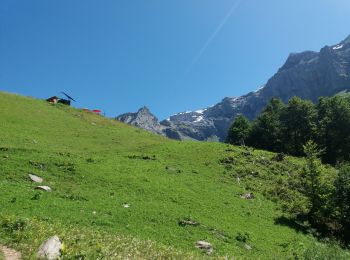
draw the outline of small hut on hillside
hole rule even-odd
[[[67,99],[60,98],[56,96],[53,96],[45,100],[48,102],[54,104],[60,103],[63,104],[70,106],[71,102],[72,101],[76,102],[75,101],[72,97],[67,94],[63,92],[60,93],[64,94],[67,98]]]
[[[60,99],[56,96],[53,96],[47,99],[45,100],[50,103],[57,104],[59,100]]]

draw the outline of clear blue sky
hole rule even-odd
[[[290,52],[297,52],[305,50],[318,50],[325,45],[335,44],[350,34],[350,0],[141,0],[0,0],[0,90],[43,98],[65,91],[77,99],[75,106],[104,109],[109,117],[125,112],[134,111],[146,104],[161,120],[173,113],[205,107],[216,103],[226,96],[238,96],[256,89],[267,81],[284,62]]]

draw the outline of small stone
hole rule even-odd
[[[246,244],[244,244],[244,247],[248,250],[252,250],[252,247],[250,245]]]
[[[165,169],[170,173],[176,173],[177,174],[183,172],[181,170],[176,167],[170,166],[166,166]]]
[[[38,186],[34,189],[38,189],[43,190],[49,192],[53,191],[52,190],[49,186]]]
[[[0,254],[1,256],[3,252],[4,258],[0,258],[2,259],[17,260],[22,260],[21,253],[11,248],[9,248],[5,246],[0,245]]]
[[[247,194],[242,194],[240,197],[240,198],[250,200],[255,198],[256,197],[252,194],[254,193],[245,193]]]
[[[183,219],[185,220],[180,220],[179,223],[180,226],[198,226],[199,224],[198,222],[190,219]]]
[[[40,177],[33,174],[30,174],[28,175],[30,179],[34,182],[38,183],[42,183],[43,181],[44,180]]]
[[[47,240],[40,246],[37,254],[37,258],[40,259],[54,260],[59,259],[61,254],[60,251],[62,244],[58,236],[56,235]]]
[[[213,247],[211,243],[204,241],[197,241],[196,244],[196,248],[198,248],[202,250],[205,250],[208,255],[210,255],[213,251]]]

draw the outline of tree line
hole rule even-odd
[[[305,164],[299,171],[292,173],[282,183],[278,182],[273,190],[275,195],[280,199],[284,211],[289,213],[297,220],[306,221],[319,232],[332,236],[344,241],[346,246],[350,241],[350,95],[341,95],[332,97],[320,98],[317,104],[295,97],[291,98],[286,105],[279,99],[273,98],[255,120],[250,123],[242,114],[236,118],[229,130],[227,142],[238,145],[246,145],[256,148],[298,156],[306,156]],[[331,167],[327,164],[335,165],[337,167]]]
[[[295,156],[305,156],[304,147],[308,141],[312,140],[323,152],[321,156],[323,162],[335,165],[337,163],[346,161],[350,161],[350,95],[341,95],[337,96],[320,98],[318,104],[315,104],[310,101],[301,99],[297,97],[292,97],[286,105],[280,99],[274,98],[270,101],[259,116],[252,122],[242,115],[236,117],[229,130],[226,142],[237,145],[245,145],[260,149],[289,154]]]
[[[291,215],[292,219],[298,223],[308,223],[306,226],[313,228],[312,232],[320,235],[338,239],[343,242],[343,246],[349,246],[350,238],[350,164],[338,164],[337,168],[331,167],[321,163],[319,156],[323,153],[313,141],[308,141],[304,148],[304,152],[306,156],[306,161],[304,165],[300,170],[290,174],[283,182],[276,183],[276,187],[273,189],[276,196],[280,199],[283,210]]]

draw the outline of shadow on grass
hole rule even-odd
[[[300,223],[307,221],[306,217],[300,217],[300,219],[289,218],[285,216],[282,216],[275,218],[275,225],[287,226],[294,229],[298,232],[305,234],[311,234],[320,241],[326,242],[333,241],[338,245],[344,248],[349,248],[350,235],[350,231],[344,233],[344,230],[335,230],[330,228],[329,226],[317,224],[309,224],[305,225]]]
[[[298,221],[292,218],[288,218],[285,216],[281,216],[276,218],[275,219],[275,223],[276,225],[287,226],[291,228],[292,228],[298,232],[300,232],[304,234],[306,234],[310,233],[309,227],[301,224],[297,222]]]

